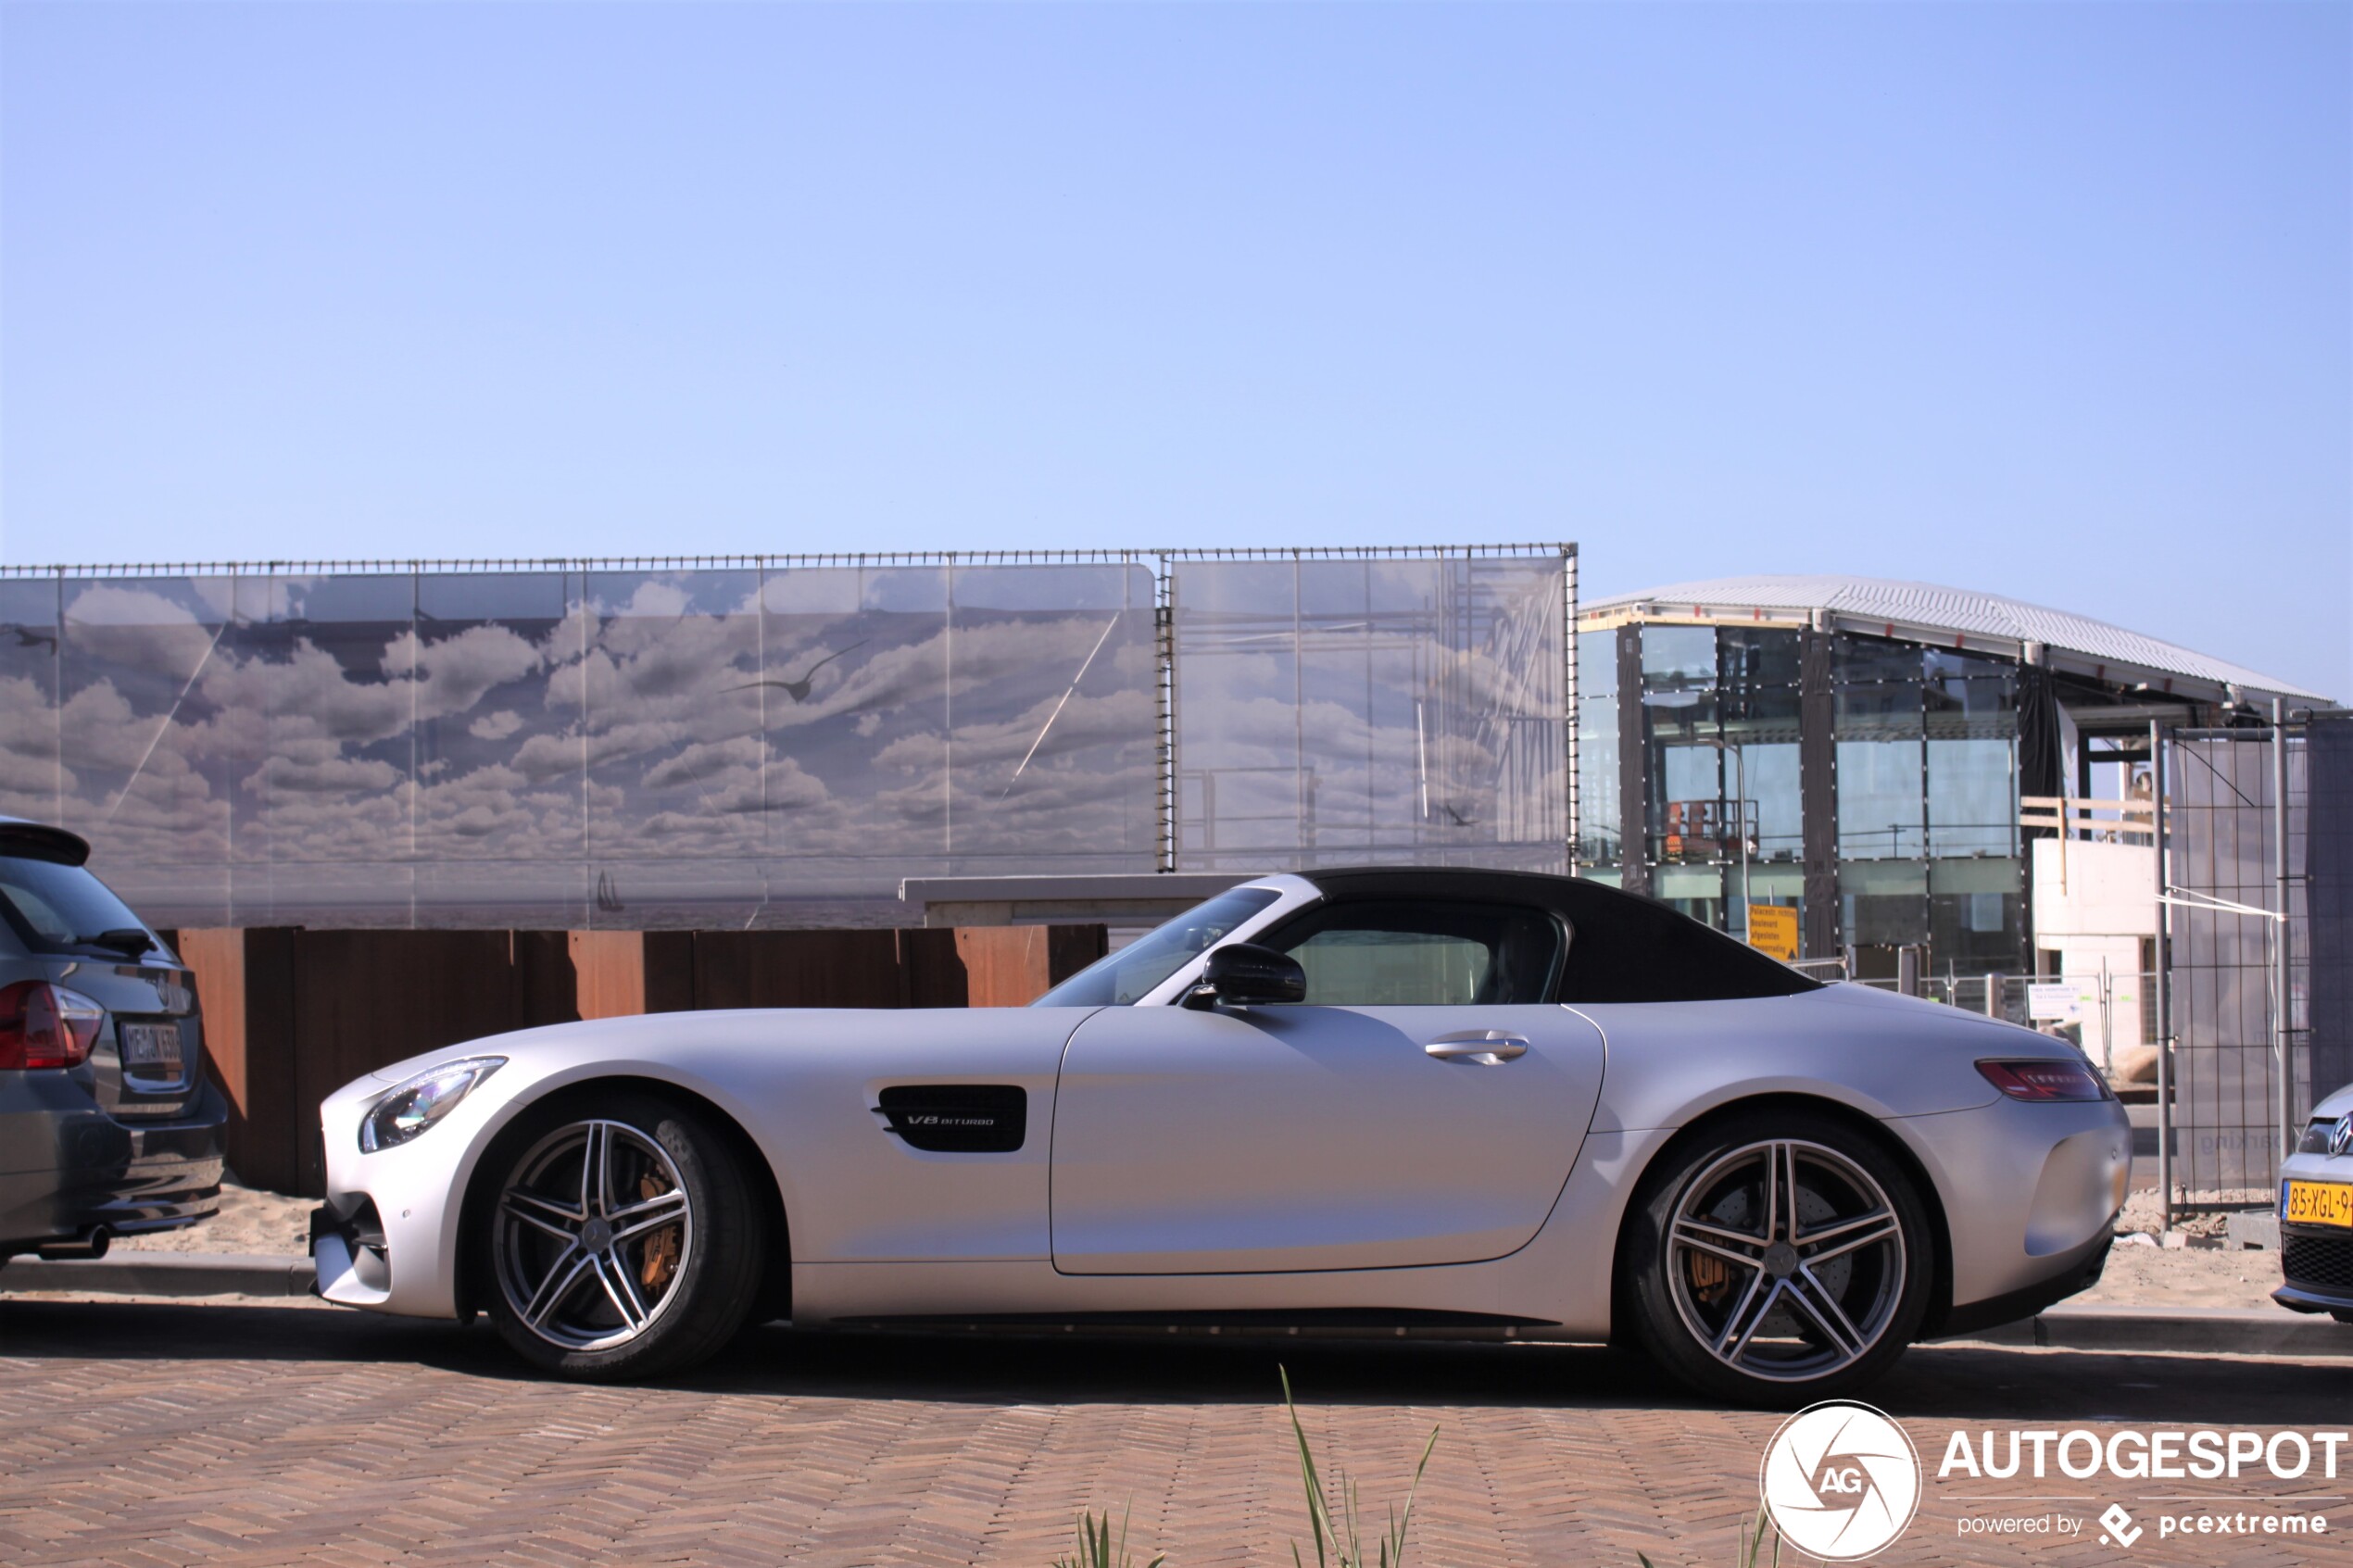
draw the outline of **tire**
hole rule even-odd
[[[653,1094],[615,1089],[571,1095],[526,1113],[503,1134],[480,1166],[470,1229],[480,1297],[503,1339],[523,1359],[540,1370],[580,1381],[618,1382],[660,1376],[691,1367],[718,1351],[745,1323],[762,1281],[764,1239],[759,1204],[734,1149],[703,1114]]]
[[[1639,1344],[1678,1379],[1705,1395],[1749,1405],[1798,1406],[1860,1388],[1881,1375],[1917,1335],[1928,1311],[1934,1270],[1931,1227],[1912,1175],[1877,1142],[1832,1115],[1793,1108],[1735,1114],[1675,1148],[1647,1174],[1631,1209],[1617,1263]],[[1789,1195],[1795,1194],[1794,1245]],[[1773,1202],[1766,1220],[1768,1180]]]

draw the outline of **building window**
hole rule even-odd
[[[2021,944],[2022,885],[2021,862],[2007,857],[1938,860],[1929,868],[1929,937],[1931,965],[1937,972],[1966,976],[1990,972],[2017,973],[2026,962]]]
[[[1926,849],[1925,756],[1919,684],[1916,682],[1839,687],[1836,698],[1836,737],[1838,855],[1843,860],[1911,859],[1924,856]]]
[[[1646,853],[1654,865],[1714,864],[1725,860],[1734,843],[1722,781],[1721,730],[1717,694],[1717,632],[1707,627],[1644,626],[1641,633],[1646,791]]]
[[[1577,645],[1578,671],[1579,822],[1576,859],[1581,867],[1616,867],[1620,858],[1623,812],[1621,796],[1617,632],[1579,633]]]

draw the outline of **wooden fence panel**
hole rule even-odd
[[[900,966],[896,931],[881,930],[694,932],[694,1007],[698,1010],[786,1007],[890,1008],[907,1005],[907,982]]]
[[[958,939],[960,933],[952,928],[910,928],[898,931],[899,959],[905,972],[906,1005],[920,1008],[961,1008],[969,1002],[966,968]]]
[[[967,1007],[1025,1006],[1048,988],[1048,927],[1033,926],[957,928],[954,934],[967,973]]]
[[[1060,985],[1108,954],[1108,929],[1103,924],[1060,924],[1049,927],[1049,974],[1051,985]]]
[[[569,958],[573,969],[578,1012],[585,1020],[633,1015],[648,1012],[645,934],[632,931],[574,931],[566,934]]]
[[[174,947],[194,972],[208,1068],[229,1104],[226,1163],[241,1182],[269,1190],[291,1193],[298,1186],[293,1001],[293,930],[286,928],[183,930]]]
[[[295,938],[293,1084],[296,1101],[306,1110],[295,1125],[297,1179],[305,1196],[323,1191],[323,1167],[315,1107],[325,1095],[354,1078],[426,1050],[533,1025],[577,1019],[568,952],[558,964],[564,934],[489,932],[301,932]]]

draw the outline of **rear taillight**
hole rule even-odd
[[[2110,1098],[2105,1082],[2086,1063],[2059,1060],[2035,1059],[2006,1060],[1980,1060],[1975,1064],[1981,1074],[2009,1098],[2032,1102],[2095,1101]]]
[[[91,998],[44,981],[24,981],[0,989],[0,1069],[62,1069],[79,1065],[88,1059],[105,1018],[104,1010]]]

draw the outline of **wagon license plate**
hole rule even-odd
[[[175,1023],[124,1023],[120,1025],[123,1063],[127,1069],[145,1070],[149,1075],[177,1076],[183,1067],[179,1026]]]
[[[2287,1181],[2280,1215],[2287,1222],[2353,1229],[2353,1185],[2296,1181]]]

